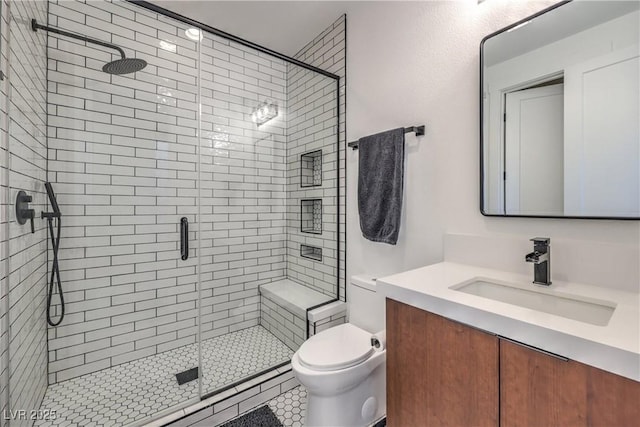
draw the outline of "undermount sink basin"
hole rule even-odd
[[[557,292],[553,292],[539,288],[525,289],[511,285],[498,283],[485,278],[478,278],[471,281],[452,286],[451,289],[461,292],[534,310],[600,326],[607,326],[617,304],[611,302],[586,298]]]

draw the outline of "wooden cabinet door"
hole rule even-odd
[[[498,426],[498,370],[499,350],[497,337],[410,306],[387,299],[386,317],[387,321],[387,425],[391,427],[446,426]]]
[[[604,427],[640,427],[640,383],[596,368],[573,361],[567,361],[521,345],[500,339],[500,427],[526,426],[531,427],[571,427],[575,426]]]

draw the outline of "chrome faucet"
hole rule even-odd
[[[533,238],[529,240],[534,241],[534,252],[527,254],[525,258],[526,262],[534,263],[534,279],[532,283],[547,286],[551,285],[550,246],[550,238]]]

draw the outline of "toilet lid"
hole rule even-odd
[[[370,341],[371,335],[365,331],[351,324],[347,323],[323,331],[313,336],[303,343],[298,352],[298,356],[302,365],[315,370],[337,370],[347,368],[358,364],[367,359],[374,351]]]

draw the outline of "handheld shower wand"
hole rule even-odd
[[[51,183],[45,181],[45,186],[47,193],[53,212],[42,212],[41,218],[47,219],[52,246],[53,258],[47,298],[47,321],[50,326],[58,326],[63,320],[65,313],[65,306],[61,280],[60,275],[58,261],[58,255],[61,233],[61,213]],[[57,322],[52,320],[51,315],[51,306],[54,288],[57,283],[57,290],[60,300],[61,311],[60,316]],[[57,219],[57,233],[54,233],[53,220]]]

